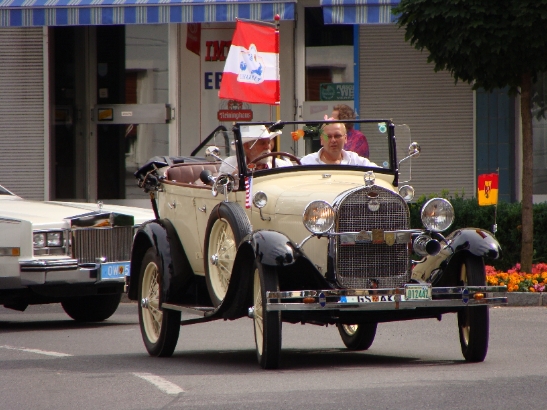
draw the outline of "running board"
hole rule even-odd
[[[182,305],[178,305],[167,303],[163,303],[161,308],[165,309],[178,311],[201,317],[190,319],[185,319],[181,320],[181,326],[186,325],[197,323],[202,323],[215,320],[221,319],[220,315],[218,317],[214,315],[218,310],[218,308],[208,307],[199,307]]]

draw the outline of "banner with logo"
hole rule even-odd
[[[187,25],[187,33],[186,48],[194,53],[199,56],[200,55],[201,37],[201,23],[191,23]]]
[[[223,73],[219,94],[220,98],[251,103],[277,105],[280,101],[279,62],[279,36],[274,24],[238,19]]]
[[[481,206],[492,205],[496,205],[498,201],[498,173],[493,173],[491,174],[483,174],[478,176],[478,204]]]

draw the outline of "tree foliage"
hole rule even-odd
[[[473,84],[473,89],[483,88],[488,91],[508,86],[511,94],[520,93],[522,134],[522,241],[521,264],[524,270],[531,271],[533,251],[533,222],[532,191],[533,169],[532,102],[538,103],[544,96],[532,96],[532,83],[537,80],[538,73],[547,71],[547,0],[402,0],[393,13],[399,14],[398,25],[405,28],[405,38],[417,49],[429,51],[428,62],[433,63],[435,71],[448,70],[455,79]],[[538,117],[545,115],[545,108],[534,111]]]
[[[547,70],[547,0],[401,0],[400,5],[393,12],[399,14],[398,25],[406,30],[405,37],[416,49],[429,51],[428,62],[433,62],[435,71],[446,70],[450,72],[456,81],[460,80],[473,84],[474,89],[483,88],[488,91],[509,86],[512,93],[516,93],[521,85],[522,73],[531,73],[532,80],[536,80],[536,74]]]

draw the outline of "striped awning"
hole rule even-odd
[[[401,0],[321,0],[321,5],[323,9],[324,23],[327,24],[386,24],[393,23],[397,17],[392,14],[391,9],[399,4]]]
[[[255,20],[273,21],[275,15],[279,14],[281,20],[294,20],[295,0],[0,0],[0,27],[11,27],[89,25],[138,24],[180,23],[221,22],[235,22],[236,17]]]

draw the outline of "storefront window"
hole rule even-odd
[[[165,104],[169,102],[168,95],[168,25],[127,25],[125,29],[125,104]],[[168,128],[167,124],[131,124],[125,126],[125,166],[126,174],[125,199],[142,198],[143,193],[135,184],[133,174],[137,168],[146,163],[153,156],[167,156],[169,152]]]
[[[354,80],[353,34],[353,25],[324,25],[322,7],[306,7],[305,12],[306,79],[306,101],[331,101],[337,98],[353,99],[353,93],[343,96],[335,89],[325,84],[353,84]],[[340,89],[349,91],[348,87]]]

